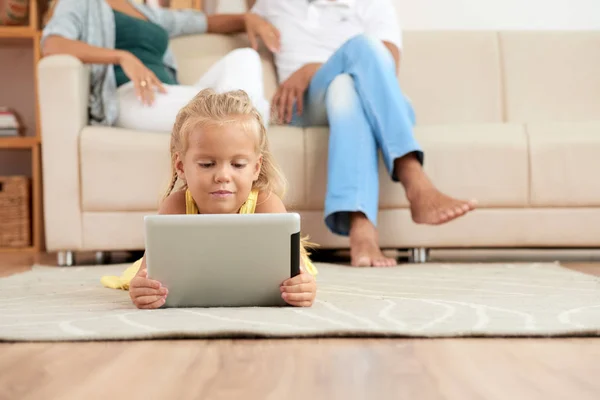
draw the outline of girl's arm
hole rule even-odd
[[[168,289],[163,287],[160,282],[148,278],[145,253],[140,266],[135,276],[131,281],[129,289],[130,298],[136,307],[142,309],[153,309],[158,308],[165,304],[168,293]],[[169,195],[162,203],[157,214],[185,214],[185,191],[177,191]]]
[[[261,192],[257,199],[257,205],[254,213],[285,213],[287,212],[286,208],[281,199],[278,195],[272,193],[268,194]],[[315,276],[318,272],[309,257],[309,254],[307,250],[307,244],[309,247],[313,245],[308,243],[305,237],[301,239],[301,256],[300,263],[301,267],[311,275]]]
[[[290,305],[300,307],[308,307],[312,306],[316,296],[317,287],[315,277],[316,271],[306,252],[302,244],[301,249],[302,253],[300,258],[301,268],[300,274],[283,282],[280,288],[282,294],[282,298]],[[285,207],[280,197],[275,194],[265,194],[261,192],[258,197],[255,213],[283,213],[287,212]]]
[[[257,203],[255,213],[286,213],[287,211],[283,202],[279,196],[273,193],[260,192],[257,199]]]
[[[185,197],[185,190],[178,190],[180,191],[173,192],[168,196],[165,199],[161,204],[158,211],[158,215],[179,214],[186,214]],[[141,266],[138,272],[138,276],[141,270],[146,270],[146,261],[144,253]]]

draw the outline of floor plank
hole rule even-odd
[[[600,391],[600,383],[597,378],[600,373],[600,348],[598,340],[582,339],[539,340],[513,339],[374,340],[346,339],[304,340],[141,341],[137,342],[0,344],[0,398],[53,398],[70,399],[95,398],[101,393],[104,398],[233,398],[283,398],[292,392],[293,398],[388,399],[501,399],[512,398],[535,399],[595,399]]]
[[[312,397],[338,399],[462,399],[596,399],[600,390],[600,338],[512,339],[469,339],[330,339],[282,340],[204,340],[64,343],[0,343],[0,399],[93,399],[97,398],[156,399],[170,398],[185,399],[208,398],[245,399],[307,398]],[[0,276],[27,271],[33,263],[56,264],[54,254],[0,254]],[[566,267],[588,274],[600,276],[600,263],[563,263]],[[82,262],[93,263],[93,254],[79,256]],[[125,255],[118,255],[117,261],[125,260]]]

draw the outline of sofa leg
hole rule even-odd
[[[410,262],[415,263],[425,263],[428,261],[429,257],[429,249],[425,248],[413,248],[411,249],[410,250],[410,254],[409,258]]]
[[[74,265],[74,252],[70,251],[59,251],[57,255],[57,262],[58,266],[65,267],[69,267]]]
[[[111,259],[111,252],[99,251],[95,253],[95,260],[96,264],[100,265],[109,263]]]

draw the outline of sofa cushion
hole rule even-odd
[[[380,247],[402,249],[418,247],[464,249],[471,253],[470,247],[495,248],[518,247],[524,248],[589,247],[598,248],[600,244],[600,208],[498,208],[477,210],[447,224],[435,226],[421,224],[417,225],[412,221],[409,210],[405,209],[380,210],[378,227]],[[310,235],[311,240],[324,248],[349,248],[348,238],[332,234],[324,225],[322,212],[307,211],[301,213],[303,232]],[[563,252],[563,257],[582,257],[581,248],[566,256]],[[540,253],[535,251],[529,254],[536,258],[540,257]],[[504,255],[514,258],[515,253]],[[442,254],[436,253],[437,258]]]
[[[379,244],[385,248],[404,248],[421,247],[448,248],[482,247],[600,247],[600,208],[583,208],[517,208],[483,209],[469,214],[450,223],[438,226],[416,225],[411,220],[409,211],[405,209],[382,210],[379,215]],[[93,250],[127,250],[144,248],[144,216],[155,212],[84,212],[82,216],[83,248]],[[348,238],[332,234],[325,226],[322,211],[301,211],[302,233],[310,236],[310,240],[323,248],[337,249],[349,247]]]
[[[600,152],[600,121],[594,122],[532,123],[527,125],[527,131],[530,139],[531,155],[531,197],[533,206],[546,207],[557,207],[566,206],[575,207],[600,205],[600,187],[595,180],[598,169],[598,156]]]
[[[465,199],[476,198],[482,207],[520,207],[528,205],[528,152],[526,135],[522,126],[513,124],[480,124],[476,125],[437,126],[416,127],[415,135],[425,151],[425,169],[432,180],[440,189],[450,195]],[[306,130],[307,196],[307,207],[311,210],[322,209],[326,190],[327,170],[328,132],[327,128],[311,128]],[[380,209],[408,207],[403,188],[400,184],[392,182],[380,161]]]
[[[399,77],[402,88],[414,103],[418,124],[477,123],[503,122],[500,64],[500,59],[498,47],[498,35],[494,32],[417,32],[405,32]]]
[[[89,126],[82,130],[80,141],[81,188],[82,206],[83,211],[143,211],[156,210],[170,179],[169,134],[152,133],[105,127]],[[287,127],[272,127],[269,132],[271,148],[289,182],[289,190],[284,200],[287,206],[300,208],[304,206],[305,169],[303,148],[304,144],[302,129]]]
[[[600,120],[600,32],[505,32],[500,35],[506,93],[507,117],[509,121],[520,122],[555,122]]]
[[[156,210],[162,195],[170,180],[169,134],[153,133],[106,127],[90,126],[82,130],[80,138],[80,157],[82,210],[87,211],[121,211]]]

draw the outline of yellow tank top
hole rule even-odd
[[[259,191],[257,190],[252,190],[244,204],[241,207],[238,212],[238,214],[254,214],[257,202]],[[193,214],[191,215],[199,214],[198,208],[189,190],[186,190],[185,196],[186,204],[186,214]]]
[[[136,275],[142,263],[143,258],[141,258],[128,267],[120,277],[114,276],[106,276],[101,278],[102,285],[108,288],[128,290],[130,282]],[[240,214],[254,214],[256,208],[259,191],[257,190],[252,190],[244,203],[238,212]],[[316,268],[309,257],[305,247],[305,240],[302,238],[301,249],[301,255],[304,266],[307,272],[315,276],[318,272]],[[185,196],[186,206],[186,214],[199,214],[198,208],[189,190],[186,190]]]

